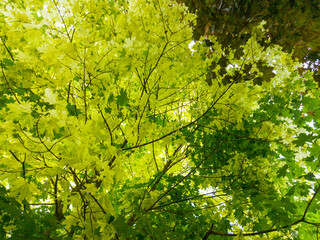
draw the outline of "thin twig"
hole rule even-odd
[[[12,61],[15,61],[13,55],[6,45],[5,42],[1,36],[0,37],[0,38],[6,50],[9,54]]]
[[[1,67],[3,76],[7,84],[9,89],[18,103],[21,104],[21,103],[17,97],[15,93],[11,87],[9,83],[8,78],[7,80],[4,70],[3,63],[1,60]]]

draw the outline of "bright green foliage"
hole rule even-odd
[[[90,1],[41,1],[37,0],[9,1],[0,4],[1,31],[0,134],[0,237],[11,239],[227,239],[269,239],[279,237],[283,239],[314,239],[320,222],[318,190],[319,165],[318,114],[320,93],[310,73],[300,76],[296,70],[300,65],[277,46],[266,47],[261,45],[264,30],[262,24],[252,30],[248,41],[235,50],[223,48],[214,37],[199,40],[191,48],[193,15],[182,5],[170,0]],[[209,68],[213,77],[207,78]],[[312,120],[315,128],[307,125]]]

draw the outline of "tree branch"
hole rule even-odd
[[[300,219],[296,221],[291,224],[283,226],[279,228],[274,228],[266,230],[255,232],[248,233],[244,233],[243,236],[253,236],[272,232],[279,231],[279,229],[284,229],[289,228],[302,222],[313,225],[317,227],[320,225],[320,223],[315,223],[304,220],[310,206],[315,198],[315,197],[320,190],[320,185],[319,185],[316,190],[312,198],[308,203],[305,210],[303,215]],[[239,234],[215,232],[215,231],[211,230],[213,229],[212,225],[209,230],[207,232],[203,239],[204,240],[208,239],[209,235],[216,235],[228,237],[234,237],[238,235]]]
[[[9,54],[12,61],[15,61],[13,55],[6,45],[5,42],[1,36],[0,37],[0,38],[6,50]]]
[[[7,80],[4,70],[3,63],[1,60],[1,67],[3,76],[7,84],[9,89],[18,103],[21,104],[21,103],[17,97],[15,93],[11,87],[9,83],[8,78]]]

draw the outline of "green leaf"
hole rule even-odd
[[[121,87],[120,93],[121,94],[116,97],[117,99],[116,101],[118,105],[122,106],[126,106],[128,102],[128,99],[126,90],[125,90],[122,88]]]
[[[312,142],[312,141],[315,137],[315,136],[311,134],[302,133],[298,136],[297,140],[293,141],[295,145],[296,144],[298,146],[302,146],[308,142]]]
[[[301,176],[300,178],[303,178],[310,181],[315,181],[315,175],[311,172],[310,172],[306,174]]]
[[[37,12],[32,12],[31,15],[38,21],[42,21],[44,19],[43,16],[38,16]]]
[[[118,216],[115,221],[112,222],[112,224],[116,230],[117,234],[122,237],[125,238],[132,236],[134,233],[134,232],[131,227],[127,224],[125,218],[122,216]]]
[[[79,111],[81,110],[77,109],[76,105],[68,103],[67,106],[68,113],[72,116],[77,116],[82,113]]]
[[[5,64],[7,66],[13,66],[14,64],[15,63],[11,60],[7,58],[3,58],[2,60]]]
[[[287,164],[282,167],[277,171],[278,177],[282,177],[286,176],[287,172],[287,170],[289,167]]]

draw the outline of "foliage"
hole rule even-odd
[[[1,21],[0,143],[0,215],[1,219],[0,232],[2,238],[15,239],[223,239],[230,237],[236,239],[311,239],[316,236],[319,224],[319,139],[319,91],[311,73],[307,72],[301,75],[296,71],[300,64],[292,60],[292,56],[275,45],[265,45],[263,23],[252,29],[249,39],[236,49],[223,48],[214,35],[202,38],[191,46],[192,28],[196,16],[188,12],[186,7],[171,0],[91,1],[42,1],[36,0],[14,1],[8,0],[0,5]],[[208,79],[209,68],[213,76]]]
[[[243,43],[247,41],[253,28],[262,21],[266,22],[265,27],[268,31],[265,34],[265,38],[270,38],[270,44],[277,44],[283,47],[283,50],[287,52],[293,52],[293,57],[308,63],[298,70],[303,71],[306,69],[316,72],[314,76],[319,85],[320,80],[319,67],[319,63],[320,51],[319,47],[320,37],[320,19],[319,15],[320,7],[318,0],[305,1],[303,0],[264,0],[256,1],[248,0],[244,1],[234,0],[180,0],[187,5],[192,12],[197,12],[197,25],[194,29],[194,36],[197,40],[200,36],[214,34],[223,47],[230,46],[234,49],[239,48]]]

